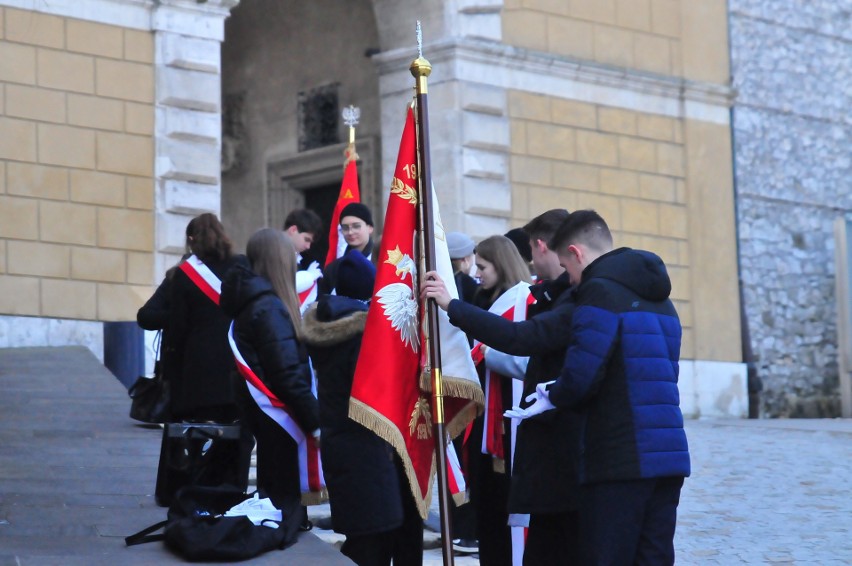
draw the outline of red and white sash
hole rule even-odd
[[[466,503],[467,499],[467,488],[466,483],[457,454],[451,440],[448,440],[446,452],[447,468],[448,488],[456,506]]]
[[[503,376],[486,368],[485,375],[485,411],[481,451],[485,454],[491,454],[495,461],[495,468],[499,468],[496,462],[505,463],[504,444],[503,445],[504,424],[503,413],[505,409],[502,397],[501,381]],[[528,307],[535,299],[530,292],[529,284],[522,282],[503,293],[490,308],[489,312],[499,314],[504,318],[517,322],[526,320]],[[528,526],[529,515],[511,514],[509,520],[511,534],[512,558],[512,566],[522,566]],[[512,406],[519,406],[523,395],[523,380],[512,379]],[[512,419],[510,427],[510,463],[513,464],[517,433],[518,420]],[[479,356],[479,342],[476,340],[474,350]]]
[[[506,409],[502,398],[501,375],[486,368],[485,373],[485,405],[483,434],[481,448],[482,454],[491,454],[495,460],[495,468],[499,469],[505,462],[503,438],[504,434],[504,424],[503,413]],[[514,322],[522,321],[526,319],[527,308],[534,300],[528,283],[522,282],[509,289],[500,296],[488,310]],[[513,380],[513,403],[518,406],[524,385],[520,380]],[[479,346],[479,342],[475,341],[474,351]],[[512,434],[516,430],[513,425]]]
[[[315,269],[301,270],[296,272],[296,289],[300,304],[300,311],[302,316],[309,306],[317,300],[318,294],[318,279],[322,277],[322,272],[318,267]]]
[[[291,414],[287,406],[276,397],[250,367],[239,351],[234,338],[234,325],[232,321],[228,335],[229,341],[236,363],[237,369],[244,378],[248,389],[253,399],[261,410],[283,428],[297,444],[298,450],[298,462],[303,505],[317,505],[328,499],[321,463],[320,450],[314,438],[304,433]]]
[[[218,305],[221,291],[221,281],[196,255],[192,255],[178,266],[202,292],[216,304]]]

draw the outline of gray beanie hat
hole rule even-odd
[[[475,243],[470,237],[463,233],[459,232],[450,232],[446,234],[450,259],[461,259],[466,257],[473,253],[475,248]]]

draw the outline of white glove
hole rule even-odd
[[[311,275],[314,281],[315,280],[320,278],[324,275],[317,261],[313,261],[307,268],[305,271]]]
[[[534,403],[525,409],[516,406],[504,413],[504,417],[521,420],[540,414],[546,411],[555,409],[555,406],[550,402],[548,393],[546,387],[555,381],[538,384],[535,391],[526,397],[527,402]]]
[[[323,275],[318,263],[314,260],[306,270],[297,271],[295,275],[296,277],[296,289],[297,293],[301,293],[311,288],[317,279],[321,278]]]

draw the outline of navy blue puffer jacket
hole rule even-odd
[[[308,433],[319,428],[318,403],[311,390],[311,378],[307,353],[297,339],[294,328],[284,304],[276,294],[269,282],[246,267],[239,265],[230,270],[223,281],[220,305],[227,315],[234,318],[234,336],[239,350],[250,367],[277,398],[287,405],[302,430]]]
[[[582,483],[662,477],[684,477],[690,475],[690,463],[677,386],[682,324],[670,299],[671,285],[664,263],[653,253],[621,247],[598,258],[585,269],[575,295],[576,307],[572,322],[573,336],[561,376],[550,388],[550,399],[556,406],[576,408],[582,415],[580,478]]]

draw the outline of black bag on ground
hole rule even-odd
[[[155,340],[156,360],[154,366],[154,378],[148,378],[144,376],[140,376],[128,391],[131,400],[130,417],[138,421],[155,424],[168,422],[171,418],[170,405],[170,385],[163,371],[165,365],[161,362],[162,336],[162,331],[158,331]]]
[[[248,478],[243,461],[245,459],[241,449],[240,424],[200,423],[184,422],[182,423],[166,423],[164,427],[155,492],[155,500],[159,506],[169,506],[178,490],[185,486],[229,486],[244,492],[247,487]]]
[[[282,549],[296,541],[294,536],[287,538],[292,529],[286,529],[282,521],[277,528],[261,525],[254,525],[246,516],[224,517],[220,515],[249,497],[237,488],[223,487],[185,486],[178,491],[168,512],[168,519],[147,528],[124,539],[127,546],[162,540],[169,549],[188,561],[232,561],[249,559],[271,550]],[[163,528],[163,534],[151,534]]]
[[[159,360],[154,364],[154,378],[139,377],[131,387],[128,392],[131,399],[130,417],[138,421],[149,423],[164,423],[170,420],[170,389],[169,382],[163,377],[162,366]]]

